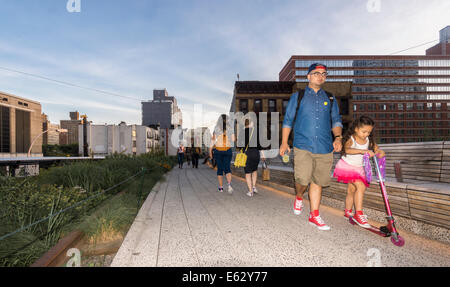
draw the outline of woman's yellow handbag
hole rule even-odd
[[[237,154],[234,163],[234,165],[236,168],[241,167],[245,167],[246,165],[247,157],[246,152],[248,148],[248,143],[245,150],[245,151],[244,153],[242,148],[241,151],[241,152]],[[250,136],[249,139],[249,144],[254,130],[253,128]]]
[[[234,162],[234,166],[238,168],[239,167],[245,167],[246,165],[247,156],[244,152],[243,154],[243,149],[241,149],[241,152],[237,154]]]

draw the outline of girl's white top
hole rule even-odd
[[[347,155],[341,157],[345,162],[351,165],[361,167],[363,166],[363,155],[361,154],[345,154]],[[352,148],[356,149],[367,150],[369,146],[369,138],[367,138],[367,142],[365,144],[361,145],[357,143],[355,139],[351,136],[353,143],[351,147]]]

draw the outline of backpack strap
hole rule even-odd
[[[297,116],[300,106],[301,101],[305,93],[305,90],[304,89],[300,89],[297,93],[298,93],[297,98],[297,105],[295,114],[293,122],[293,127],[295,124]]]
[[[325,92],[327,95],[330,101],[330,124],[331,128],[333,126],[332,121],[332,115],[331,117],[332,113],[334,100],[334,98],[333,94],[330,93],[326,91]]]

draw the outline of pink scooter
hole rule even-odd
[[[366,229],[379,235],[385,237],[391,237],[391,242],[395,245],[400,247],[405,244],[405,240],[399,234],[395,226],[394,218],[393,218],[388,199],[388,197],[382,174],[380,171],[380,167],[378,163],[378,159],[374,155],[373,160],[375,164],[376,170],[384,201],[387,214],[387,219],[388,223],[387,226],[382,226],[379,228],[371,225],[371,227]],[[365,167],[368,167],[369,161],[368,154],[366,154],[364,159]],[[351,224],[355,225],[356,223],[352,217],[350,217],[349,220]],[[371,168],[366,168],[366,172],[366,174],[371,172]],[[371,175],[367,176],[371,178]]]

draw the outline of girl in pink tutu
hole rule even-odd
[[[333,176],[340,182],[348,184],[346,201],[345,205],[344,216],[347,217],[353,216],[357,224],[366,228],[370,227],[366,215],[362,212],[363,204],[363,199],[364,193],[369,184],[366,179],[363,163],[363,157],[366,152],[371,157],[377,155],[379,158],[384,157],[385,153],[375,143],[372,132],[375,124],[373,120],[366,116],[360,116],[358,119],[354,120],[350,127],[347,131],[343,139],[344,146],[341,159],[336,164]],[[353,204],[355,207],[355,214],[352,215]]]

